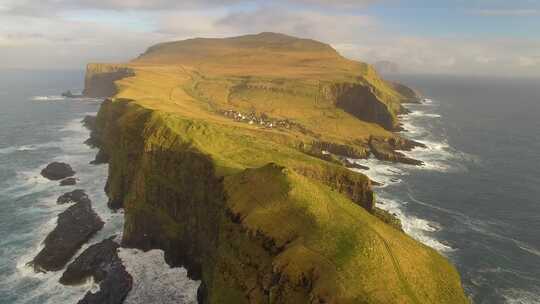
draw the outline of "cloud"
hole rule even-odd
[[[482,10],[478,10],[470,11],[474,14],[485,16],[512,16],[516,17],[525,16],[529,16],[540,15],[540,9],[484,9]]]
[[[320,11],[302,10],[293,11],[279,6],[265,7],[252,11],[231,13],[219,20],[215,26],[226,29],[230,32],[244,32],[247,28],[251,33],[268,31],[281,32],[302,37],[317,39],[330,43],[340,42],[355,41],[357,32],[373,30],[376,25],[375,18],[365,15],[337,14],[326,14]]]
[[[540,57],[534,57],[520,56],[517,61],[519,66],[528,68],[529,67],[533,67],[540,66]]]
[[[538,75],[540,40],[520,38],[484,37],[465,38],[457,36],[442,38],[389,29],[380,19],[367,14],[363,7],[372,4],[372,0],[353,1],[349,0],[334,1],[326,0],[281,0],[272,2],[250,1],[250,5],[243,5],[247,0],[159,1],[127,0],[95,1],[85,0],[44,0],[40,2],[27,0],[0,0],[0,67],[46,68],[51,67],[83,67],[87,62],[104,61],[126,61],[136,56],[154,43],[196,37],[221,37],[271,31],[324,41],[331,44],[341,53],[350,58],[371,62],[386,60],[398,63],[404,71],[426,73],[476,73],[491,74],[503,71]]]
[[[72,10],[89,10],[138,11],[161,11],[187,9],[222,8],[238,5],[265,5],[268,1],[258,0],[162,0],[65,0],[0,0],[0,12],[7,12],[13,15],[33,15],[56,14],[61,11]],[[337,9],[344,8],[357,8],[366,6],[381,1],[379,0],[337,0],[333,1],[329,0],[278,0],[271,2],[275,4],[289,5],[293,4],[302,5],[329,7]]]
[[[475,61],[482,64],[490,64],[496,61],[497,59],[496,57],[487,55],[479,55],[475,57]]]

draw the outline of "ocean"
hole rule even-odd
[[[56,224],[57,215],[69,206],[55,204],[57,197],[63,193],[77,189],[85,189],[92,202],[93,207],[105,223],[104,228],[93,237],[79,252],[92,244],[114,235],[121,236],[123,224],[123,212],[112,212],[106,205],[107,200],[104,190],[107,174],[107,165],[90,165],[97,151],[84,144],[90,133],[80,122],[87,115],[96,115],[101,99],[66,99],[58,95],[69,89],[75,92],[80,91],[83,85],[84,71],[42,71],[0,70],[0,236],[0,304],[39,303],[76,303],[89,290],[97,290],[97,285],[91,280],[78,287],[65,287],[57,282],[63,272],[37,274],[27,265],[42,248],[41,243]],[[180,303],[174,299],[184,299],[183,303],[196,303],[196,292],[199,282],[188,280],[186,270],[182,268],[170,269],[164,260],[163,251],[155,250],[145,253],[130,249],[123,249],[119,255],[133,278],[134,289],[140,291],[130,293],[124,303]],[[47,164],[54,161],[67,162],[72,166],[79,181],[77,185],[61,187],[57,183],[41,177],[40,172]]]
[[[529,79],[497,79],[439,76],[416,76],[404,75],[394,78],[420,90],[433,100],[429,103],[408,106],[412,113],[402,118],[406,131],[402,135],[427,144],[428,148],[407,152],[412,157],[425,161],[426,165],[420,168],[383,162],[372,159],[358,161],[371,169],[362,172],[385,185],[376,189],[379,206],[397,214],[408,234],[444,254],[457,266],[467,292],[475,303],[540,303],[540,142],[540,81]],[[0,303],[75,303],[87,290],[97,288],[92,281],[77,287],[64,287],[57,282],[61,273],[36,274],[26,265],[40,249],[40,243],[54,227],[57,215],[67,207],[54,203],[60,194],[78,188],[85,189],[92,200],[94,208],[107,224],[89,243],[94,243],[112,235],[121,235],[123,221],[122,212],[114,213],[106,207],[106,197],[103,191],[107,172],[107,165],[94,166],[88,164],[97,152],[83,143],[90,135],[80,122],[83,117],[98,112],[99,100],[88,99],[67,100],[57,95],[68,89],[79,91],[83,84],[83,71],[31,71],[9,70],[0,72],[0,235]],[[187,280],[184,268],[167,268],[161,250],[144,253],[133,250],[122,250],[120,255],[134,279],[138,292],[131,293],[127,303],[143,303],[183,297],[187,303],[193,303],[198,282]],[[78,186],[62,187],[41,177],[39,172],[47,164],[55,160],[71,163],[80,180]],[[162,274],[159,281],[153,280],[156,273]]]

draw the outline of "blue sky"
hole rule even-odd
[[[370,62],[385,60],[397,62],[405,72],[459,74],[491,74],[502,71],[509,75],[540,76],[540,0],[503,1],[499,0],[438,1],[428,0],[300,0],[255,1],[237,0],[146,0],[0,0],[0,68],[46,68],[55,67],[82,68],[87,62],[104,61],[126,61],[142,52],[153,43],[197,36],[221,37],[266,31],[274,31],[321,40],[329,43],[347,57]]]

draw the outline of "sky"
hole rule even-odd
[[[404,73],[420,73],[516,76],[540,76],[540,0],[340,0],[153,0],[0,0],[0,68],[49,69],[83,69],[87,62],[125,62],[137,56],[154,43],[197,37],[226,37],[270,31],[319,40],[330,44],[346,57],[367,62],[388,61],[397,62]]]

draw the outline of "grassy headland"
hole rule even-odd
[[[225,39],[194,39],[155,45],[131,63],[119,65],[88,65],[85,93],[89,95],[111,95],[101,107],[93,137],[109,160],[110,169],[107,190],[111,205],[125,207],[126,220],[123,244],[145,249],[163,248],[170,264],[186,266],[194,278],[202,279],[199,301],[207,303],[467,303],[457,272],[442,256],[377,218],[374,209],[374,196],[369,178],[343,167],[340,156],[367,157],[374,138],[394,148],[411,144],[390,132],[398,126],[397,116],[402,110],[401,103],[411,99],[408,92],[382,80],[369,65],[344,58],[328,45],[315,41],[270,33]]]

